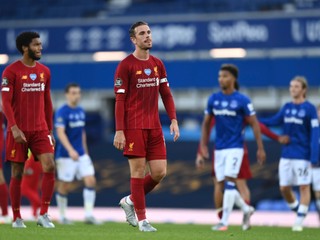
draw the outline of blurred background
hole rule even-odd
[[[52,95],[55,110],[64,103],[63,88],[69,82],[77,82],[81,85],[83,94],[81,103],[87,112],[87,133],[90,153],[95,163],[98,182],[97,206],[116,206],[120,198],[129,192],[129,171],[126,158],[112,147],[114,128],[114,108],[113,77],[116,67],[120,60],[133,51],[128,34],[128,30],[131,24],[139,20],[148,21],[153,34],[153,45],[152,54],[162,59],[167,69],[168,77],[175,100],[178,118],[181,130],[181,138],[174,144],[168,130],[169,122],[160,99],[161,119],[168,149],[168,176],[154,193],[147,197],[148,206],[180,208],[213,208],[212,196],[211,163],[207,161],[207,168],[202,171],[196,170],[194,162],[197,150],[203,113],[208,96],[214,91],[218,90],[217,77],[221,64],[228,63],[236,64],[240,71],[239,81],[241,90],[251,98],[259,116],[267,116],[276,112],[290,97],[288,91],[289,81],[296,75],[306,76],[310,86],[308,93],[309,100],[315,104],[320,104],[320,0],[136,0],[12,0],[0,2],[0,72],[10,63],[21,57],[15,47],[15,37],[23,30],[34,30],[40,33],[44,48],[42,62],[50,67],[52,76]],[[288,210],[278,190],[277,166],[280,154],[280,145],[265,138],[265,146],[267,154],[267,164],[261,167],[256,164],[256,147],[250,128],[246,133],[250,156],[251,166],[254,178],[248,182],[252,192],[252,202],[258,209],[269,210]],[[70,195],[69,205],[82,206],[81,182],[75,182],[74,193]],[[10,175],[9,166],[5,165],[7,181]],[[275,132],[280,133],[278,128],[273,128]]]

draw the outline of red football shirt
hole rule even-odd
[[[151,55],[150,55],[148,60],[139,60],[131,54],[120,62],[115,73],[114,84],[114,91],[116,95],[116,112],[115,116],[116,120],[116,130],[133,129],[150,129],[161,128],[159,116],[158,106],[159,92],[161,96],[170,119],[175,119],[176,117],[175,109],[172,95],[170,89],[165,68],[161,60]]]
[[[31,67],[25,65],[19,60],[6,67],[2,75],[2,86],[1,90],[2,94],[3,110],[8,122],[8,130],[14,125],[17,125],[21,131],[31,131],[52,130],[52,121],[53,115],[51,98],[50,93],[50,79],[51,77],[49,68],[38,62],[37,61],[35,66]]]

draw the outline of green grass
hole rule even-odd
[[[158,230],[158,232],[152,233],[144,233],[124,223],[113,223],[109,222],[99,226],[84,225],[83,223],[77,223],[69,226],[56,224],[56,229],[45,229],[36,226],[35,222],[26,222],[27,229],[12,229],[11,225],[0,225],[0,240],[36,240],[40,239],[47,240],[84,240],[88,239],[93,240],[124,240],[128,239],[133,240],[168,240],[207,240],[211,239],[216,240],[283,240],[287,239],[292,240],[300,239],[307,240],[320,240],[320,229],[305,228],[303,232],[292,232],[290,228],[270,227],[254,227],[249,231],[243,232],[239,226],[231,226],[227,232],[214,232],[209,228],[212,226],[206,225],[182,224],[153,224]]]

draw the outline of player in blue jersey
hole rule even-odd
[[[85,122],[85,112],[78,104],[81,97],[81,90],[79,85],[75,83],[69,83],[65,89],[65,94],[67,101],[67,103],[58,109],[55,115],[55,126],[58,139],[56,150],[56,158],[58,182],[57,188],[56,199],[60,215],[59,222],[63,224],[69,224],[73,223],[66,218],[67,198],[71,184],[75,177],[79,180],[83,180],[84,184],[83,194],[85,213],[85,223],[92,224],[101,224],[93,217],[93,211],[96,195],[95,187],[96,183],[94,167],[91,159],[88,154],[88,149],[86,141]]]
[[[297,217],[292,228],[293,231],[303,231],[303,221],[308,211],[308,207],[310,202],[310,186],[312,175],[311,165],[317,165],[319,161],[318,157],[319,147],[319,124],[315,106],[306,100],[307,85],[307,81],[304,77],[298,76],[291,80],[289,89],[292,101],[285,104],[276,115],[267,119],[261,119],[261,122],[269,126],[282,126],[284,134],[290,136],[290,142],[286,145],[282,146],[281,158],[279,164],[279,178],[280,190],[284,198],[292,210],[297,212]],[[292,186],[299,186],[300,196],[300,203],[296,198],[292,190]]]
[[[218,79],[221,91],[213,94],[209,97],[202,126],[202,131],[200,145],[203,156],[209,156],[208,151],[209,130],[213,116],[216,121],[216,133],[214,157],[215,161],[214,168],[218,182],[224,182],[223,211],[222,218],[218,224],[211,230],[224,231],[228,229],[228,219],[235,203],[240,206],[244,214],[242,229],[246,230],[250,228],[249,220],[254,211],[253,207],[246,204],[236,188],[236,181],[242,161],[244,152],[244,119],[252,127],[258,147],[257,156],[258,161],[262,164],[266,158],[258,122],[250,99],[236,90],[235,85],[237,81],[238,74],[238,70],[236,66],[230,64],[226,64],[221,66]]]
[[[316,206],[317,212],[318,212],[319,220],[320,222],[320,165],[318,164],[317,166],[315,165],[312,170],[312,188],[314,193]],[[320,105],[318,105],[317,110],[318,118],[320,124]],[[318,158],[320,162],[320,135],[319,137],[319,156]],[[319,130],[320,132],[320,127]]]

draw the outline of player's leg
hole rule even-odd
[[[315,199],[316,208],[318,213],[319,219],[320,222],[320,168],[318,167],[316,168],[312,168],[312,189],[314,193]]]
[[[222,206],[223,202],[223,196],[224,186],[224,182],[218,182],[214,174],[212,177],[214,188],[213,196],[215,208],[219,219],[221,219],[222,218],[223,210]]]
[[[225,165],[224,173],[225,181],[223,201],[223,215],[221,220],[214,230],[226,230],[228,223],[228,219],[231,212],[236,201],[240,204],[243,211],[248,213],[250,210],[249,205],[245,204],[238,191],[236,187],[236,179],[239,172],[243,157],[243,149],[228,149],[226,150],[221,150],[221,156],[215,155],[215,161],[218,162],[218,159],[224,157]],[[218,171],[215,166],[216,174]],[[217,174],[218,181],[219,179]]]
[[[295,185],[299,185],[300,197],[300,204],[297,211],[297,217],[294,224],[292,228],[293,231],[302,231],[303,229],[303,222],[308,212],[311,196],[310,186],[312,177],[312,170],[310,161],[306,160],[295,160],[293,161],[294,165],[295,181]]]
[[[147,194],[153,190],[162,180],[166,175],[167,167],[167,163],[166,159],[163,159],[159,160],[154,160],[148,161],[149,169],[150,173],[145,176],[144,181],[144,190],[145,194]]]
[[[279,164],[279,179],[280,191],[283,197],[291,210],[297,212],[299,205],[299,203],[295,196],[294,192],[292,191],[293,179],[293,168],[291,162],[293,160],[285,159],[281,158]]]
[[[85,223],[89,224],[93,224],[97,225],[101,224],[101,222],[95,219],[94,215],[93,214],[93,209],[95,204],[96,194],[96,189],[95,191],[96,185],[95,171],[91,158],[86,154],[79,158],[78,179],[83,179],[84,183],[83,195],[85,212]]]
[[[238,178],[236,181],[236,184],[241,197],[242,197],[244,201],[248,204],[250,204],[250,194],[251,196],[249,188],[247,184],[247,180],[246,179],[242,179]]]
[[[55,178],[55,168],[54,157],[53,153],[45,153],[37,155],[37,157],[41,163],[43,171],[43,174],[41,188],[41,200],[40,215],[38,221],[38,225],[42,226],[46,228],[53,228],[55,227],[48,215],[48,209],[50,205],[54,190]]]
[[[11,163],[11,177],[9,189],[10,195],[11,204],[13,213],[13,222],[12,226],[15,228],[24,228],[26,227],[22,221],[21,212],[20,214],[21,196],[21,184],[24,166],[24,163],[12,162]]]
[[[0,166],[0,206],[2,211],[2,215],[0,218],[0,223],[11,223],[11,218],[8,214],[8,200],[9,194],[8,189],[3,173],[2,167]],[[0,160],[1,161],[1,157]],[[0,164],[1,165],[1,163]]]
[[[51,136],[49,131],[38,131],[33,133],[28,142],[30,149],[32,153],[41,164],[43,174],[41,186],[41,200],[40,215],[38,219],[37,224],[45,228],[54,228],[54,225],[50,219],[48,214],[48,210],[53,194],[54,190],[55,178],[55,171],[54,152],[54,148]]]
[[[70,158],[60,158],[56,159],[56,164],[57,178],[56,199],[57,205],[59,212],[59,223],[64,224],[72,224],[72,221],[69,220],[66,213],[67,212],[68,202],[68,195],[70,191],[70,187],[72,182],[73,182],[79,163],[78,161],[75,161]]]
[[[131,200],[134,204],[135,213],[136,213],[139,222],[145,220],[146,218],[146,204],[145,199],[144,184],[144,180],[146,164],[146,159],[144,158],[129,158],[130,173],[131,179],[130,183],[131,187],[131,193],[130,198],[129,196],[127,200]],[[130,204],[132,203],[128,201],[129,205]]]
[[[38,212],[40,208],[41,204],[40,196],[39,193],[38,188],[39,180],[38,176],[28,175],[27,175],[26,171],[31,170],[26,167],[29,160],[28,160],[25,166],[24,170],[24,174],[21,185],[21,195],[29,200],[32,208],[32,214],[35,219],[37,219],[39,212]]]

